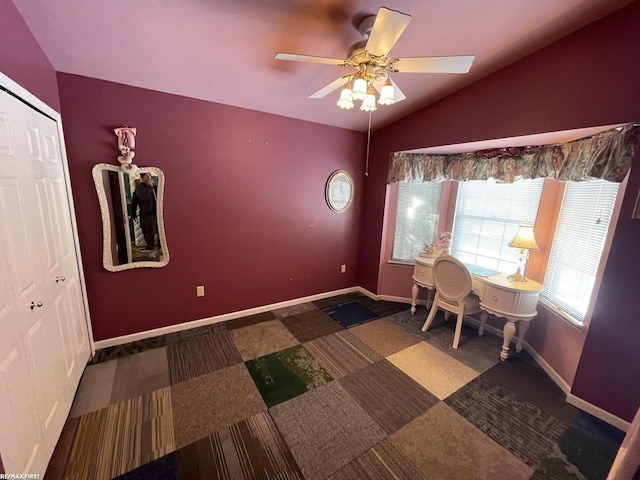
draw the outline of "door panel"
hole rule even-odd
[[[73,237],[62,157],[56,122],[0,90],[0,268],[0,348],[0,449],[5,470],[13,472],[44,473],[69,411],[83,369],[89,356],[90,350],[78,263]]]

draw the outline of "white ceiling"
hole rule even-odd
[[[81,75],[361,131],[367,130],[368,114],[355,109],[346,112],[335,107],[339,90],[322,99],[307,99],[309,95],[347,72],[344,67],[273,60],[277,52],[296,53],[345,59],[349,46],[362,39],[355,26],[364,15],[375,14],[381,6],[411,14],[412,20],[392,51],[394,57],[476,55],[471,71],[466,75],[397,73],[392,78],[407,96],[406,100],[391,106],[381,106],[372,115],[373,129],[383,126],[468,84],[631,2],[631,0],[393,0],[380,4],[363,0],[114,0],[13,0],[56,71]]]

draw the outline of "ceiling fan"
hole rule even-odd
[[[346,74],[309,96],[309,98],[322,98],[340,87],[344,86],[337,104],[340,108],[349,109],[354,107],[353,100],[363,100],[360,109],[364,111],[372,111],[376,109],[374,89],[380,92],[380,96],[377,103],[384,105],[389,105],[405,99],[406,97],[391,78],[390,73],[468,73],[475,56],[418,57],[410,58],[393,58],[390,53],[391,49],[395,44],[411,20],[412,16],[382,7],[375,16],[368,16],[361,21],[357,29],[365,39],[350,47],[347,60],[296,54],[284,53],[277,53],[274,59],[325,64],[347,67],[353,67],[357,71]]]

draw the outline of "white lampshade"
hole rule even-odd
[[[524,225],[520,225],[514,237],[508,244],[509,246],[517,248],[529,250],[533,250],[537,251],[539,248],[536,242],[534,234],[534,225],[525,224]]]
[[[391,105],[396,102],[395,95],[395,90],[393,86],[390,78],[387,78],[385,83],[380,92],[380,97],[378,103],[382,105]]]
[[[372,87],[369,87],[368,91],[366,96],[362,102],[360,109],[363,111],[368,112],[374,111],[377,109],[376,104],[376,99]]]
[[[351,84],[349,81],[345,86],[341,92],[339,100],[337,102],[337,106],[343,109],[351,109],[354,107],[353,98]]]
[[[362,78],[357,78],[354,82],[353,86],[352,95],[352,100],[364,100],[367,95],[367,81]]]

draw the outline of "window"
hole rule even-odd
[[[593,289],[616,200],[619,184],[600,180],[588,181],[590,182],[567,183],[544,280],[543,298],[582,324],[590,304]]]
[[[434,182],[417,183],[399,182],[398,193],[398,201],[393,242],[392,261],[413,261],[416,255],[422,250],[425,243],[433,243],[438,225],[442,184]]]
[[[508,246],[508,242],[513,238],[519,225],[527,222],[535,225],[544,179],[522,180],[509,184],[500,184],[488,181],[471,181],[459,183],[452,236],[451,253],[464,262],[502,272],[515,272],[517,268],[518,250]]]

